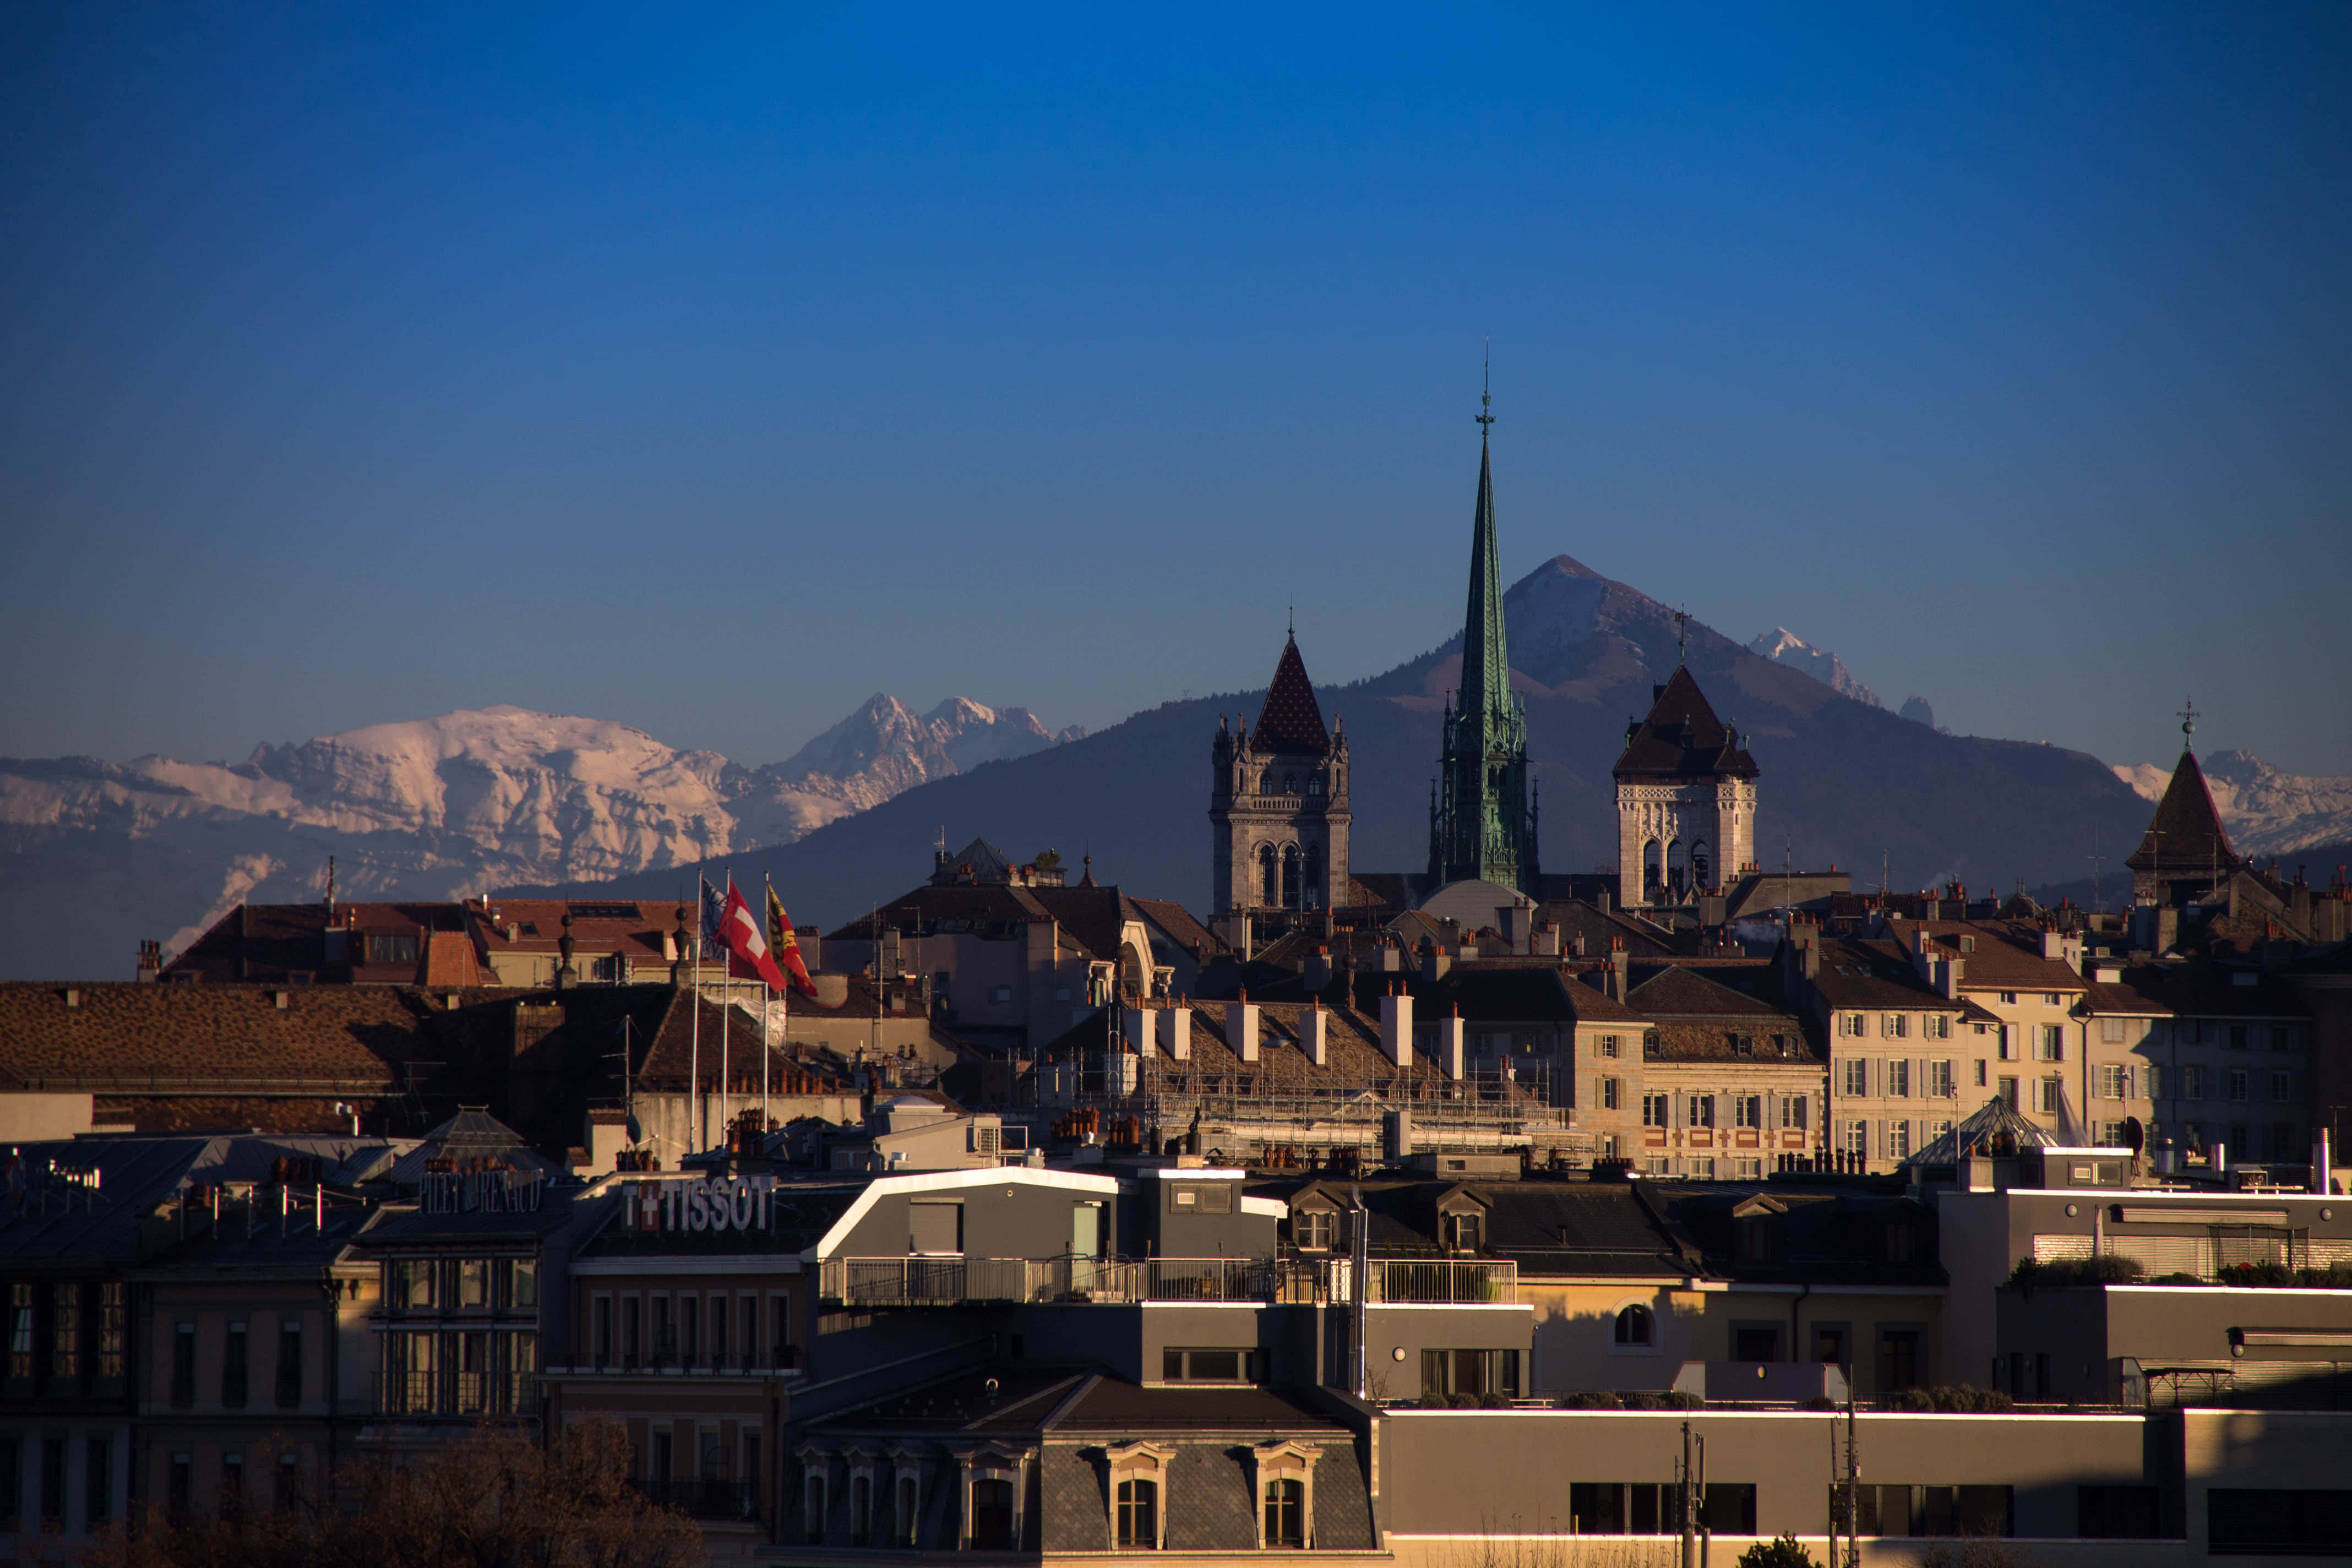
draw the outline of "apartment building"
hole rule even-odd
[[[1875,1173],[1892,1172],[1992,1095],[2014,1098],[2018,1076],[2000,1057],[2005,1032],[1999,1016],[1963,995],[1939,988],[1915,971],[1908,953],[1895,943],[1827,938],[1815,927],[1799,925],[1792,933],[1788,972],[1801,987],[1811,1020],[1827,1039],[1827,1146],[1836,1169]]]
[[[1643,1018],[1638,1075],[1639,1168],[1646,1173],[1757,1182],[1772,1170],[1792,1170],[1816,1160],[1822,1149],[1828,1106],[1823,1094],[1823,1060],[1815,1037],[1797,1015],[1685,966],[1669,966],[1632,986],[1625,1005]],[[1633,1149],[1630,1136],[1619,1146]]]

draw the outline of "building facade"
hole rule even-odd
[[[1216,913],[1325,910],[1348,900],[1350,825],[1348,747],[1343,731],[1327,731],[1294,637],[1286,642],[1255,727],[1232,728],[1223,717],[1212,745],[1212,901]]]

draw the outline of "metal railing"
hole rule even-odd
[[[677,1510],[697,1519],[715,1521],[754,1519],[760,1503],[754,1484],[746,1480],[686,1478],[641,1478],[635,1483],[639,1490],[656,1505]]]
[[[532,1415],[538,1411],[539,1374],[535,1373],[470,1373],[433,1370],[384,1373],[378,1377],[375,1408],[379,1414],[457,1416]]]
[[[821,1262],[819,1297],[847,1306],[919,1306],[988,1302],[1236,1302],[1347,1303],[1355,1300],[1353,1266],[1346,1259],[1258,1258],[1100,1258],[1066,1256],[1043,1259],[931,1257],[835,1258]],[[1367,1302],[1401,1304],[1513,1304],[1517,1301],[1515,1261],[1466,1259],[1373,1259],[1364,1279]]]

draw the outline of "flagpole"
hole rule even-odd
[[[725,961],[724,974],[724,994],[726,1000],[722,1012],[722,1061],[719,1089],[722,1138],[726,1131],[730,1032],[730,1028],[732,973],[733,954],[731,949]],[[737,896],[730,868],[727,874],[730,902]]]
[[[763,975],[762,1044],[761,1133],[763,1142],[769,1125],[772,1047],[770,1037],[770,1010],[772,1004]],[[772,879],[763,872],[763,892],[766,896],[763,901],[762,919],[764,923],[768,906],[773,903]],[[785,989],[787,1016],[789,1005],[787,985]]]
[[[700,992],[700,970],[707,903],[704,894],[707,889],[707,879],[698,874],[693,955],[694,979],[690,1010],[692,1018],[689,1079],[688,1103],[689,1152],[696,1152],[699,1146],[699,1135],[697,1130],[699,1087],[698,1073],[698,1035]]]

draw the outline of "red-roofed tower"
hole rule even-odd
[[[1327,730],[1294,637],[1287,640],[1255,726],[1222,717],[1213,745],[1213,787],[1209,814],[1213,826],[1213,905],[1215,911],[1318,910],[1347,901],[1350,814],[1348,789],[1348,752],[1344,733]]]

